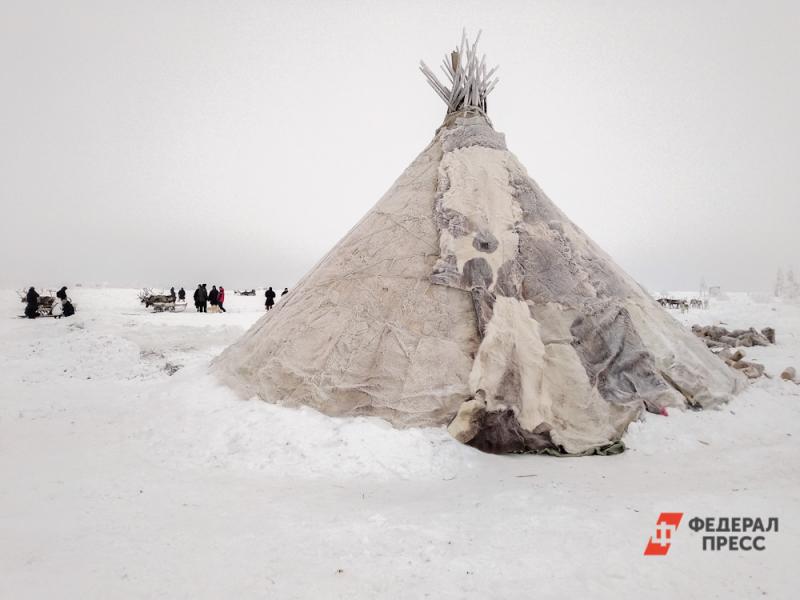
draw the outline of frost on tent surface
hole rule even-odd
[[[485,114],[487,109],[486,100],[488,95],[494,88],[499,80],[494,75],[498,68],[497,66],[487,70],[485,55],[478,58],[477,47],[481,34],[479,30],[474,43],[471,43],[463,30],[460,46],[453,50],[450,54],[445,56],[440,67],[449,82],[442,83],[435,74],[424,62],[420,60],[420,69],[433,89],[448,107],[448,114],[469,108],[478,108]]]
[[[423,74],[448,107],[445,119],[432,141],[363,219],[300,281],[293,293],[215,361],[216,372],[245,395],[290,405],[307,405],[334,416],[370,415],[384,418],[396,426],[447,426],[455,438],[491,452],[543,452],[575,454],[618,451],[625,428],[645,410],[658,412],[669,406],[710,407],[726,400],[742,386],[742,378],[709,352],[705,345],[670,316],[548,198],[506,146],[505,136],[495,131],[485,113],[487,96],[497,82],[483,57],[478,59],[477,46],[463,36],[461,45],[442,66],[449,83],[441,83],[423,63]]]

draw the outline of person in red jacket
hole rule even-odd
[[[225,298],[225,292],[224,287],[220,286],[218,291],[217,302],[218,307],[222,312],[226,312],[226,310],[223,305]]]

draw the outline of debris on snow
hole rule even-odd
[[[742,329],[730,330],[718,325],[707,326],[693,325],[692,330],[695,335],[703,340],[706,345],[710,348],[740,347],[767,346],[775,343],[775,332],[774,328],[768,327],[758,331],[752,327],[746,330]]]

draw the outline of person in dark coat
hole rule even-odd
[[[176,297],[176,293],[174,287],[174,286],[170,288],[170,296],[173,300],[174,301]]]
[[[65,299],[67,300],[62,300],[62,317],[69,317],[75,314],[75,310],[74,306],[69,299]]]
[[[220,286],[218,295],[217,299],[218,307],[222,312],[226,312],[226,310],[223,305],[224,304],[225,296],[225,291],[223,286]]]
[[[197,288],[194,293],[194,301],[197,312],[201,312],[201,299],[202,288],[201,284],[198,284]]]
[[[184,301],[186,296],[186,293],[183,287],[181,287],[178,292],[178,298],[180,301]]]
[[[207,309],[208,293],[206,284],[205,283],[200,286],[200,312],[206,313]]]
[[[265,303],[266,311],[271,310],[274,305],[274,301],[276,294],[270,286],[265,292],[266,299]]]
[[[67,295],[67,286],[64,286],[56,293],[56,297],[60,300],[62,308],[61,314],[60,316],[64,317],[68,317],[74,315],[75,311],[74,306],[69,299]]]
[[[25,316],[32,319],[39,317],[38,310],[38,304],[39,294],[35,291],[34,287],[30,287],[27,293],[26,298],[27,303],[25,311]]]
[[[288,294],[288,288],[284,288],[283,292],[281,293],[281,297],[287,294]]]
[[[209,304],[213,306],[217,306],[218,302],[218,295],[219,293],[216,287],[217,286],[212,286],[212,290],[209,292],[208,296],[208,300]]]

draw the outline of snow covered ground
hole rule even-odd
[[[764,362],[773,378],[760,380],[723,410],[650,415],[628,431],[625,454],[609,457],[488,456],[454,442],[443,429],[398,431],[371,419],[332,419],[308,410],[295,410],[239,399],[207,374],[208,362],[261,315],[263,298],[228,295],[227,314],[150,314],[138,303],[135,290],[70,289],[79,313],[70,319],[17,319],[23,308],[13,291],[0,292],[0,499],[0,598],[508,598],[513,597],[646,598],[796,598],[800,576],[795,565],[800,546],[800,386],[774,378],[788,364],[800,368],[800,306],[757,301],[742,293],[713,303],[709,311],[673,312],[684,324],[724,322],[728,327],[775,326],[777,346],[748,350],[748,357]],[[779,517],[780,531],[766,534],[766,551],[703,552],[700,535],[686,526],[690,517]],[[685,513],[667,557],[642,556],[661,511]]]

